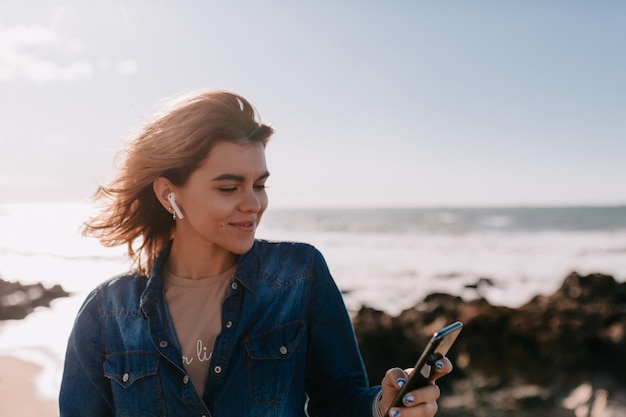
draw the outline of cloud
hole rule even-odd
[[[123,75],[130,75],[135,74],[138,70],[138,65],[136,61],[130,60],[124,60],[126,61],[121,61],[117,63],[116,68],[117,72]]]
[[[45,83],[51,81],[69,81],[79,79],[92,78],[94,71],[91,63],[85,59],[72,59],[64,63],[58,62],[44,56],[43,52],[51,51],[66,55],[73,55],[82,50],[82,45],[78,40],[65,37],[53,30],[41,25],[29,25],[0,27],[0,81],[11,81],[21,79],[37,83]]]
[[[70,81],[93,78],[102,65],[94,65],[90,60],[80,56],[84,49],[81,40],[65,36],[53,29],[40,25],[0,26],[0,82],[7,82],[17,80],[23,80],[41,84],[54,81]],[[138,69],[138,64],[133,60],[129,59],[117,62],[113,68],[119,75],[134,75]]]

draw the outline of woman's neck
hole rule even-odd
[[[190,279],[202,279],[219,275],[233,267],[239,259],[239,255],[225,250],[216,246],[213,250],[201,246],[191,245],[182,247],[182,244],[177,245],[176,239],[174,239],[170,253],[166,263],[166,267],[173,275]]]

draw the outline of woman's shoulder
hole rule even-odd
[[[103,299],[116,298],[127,298],[136,299],[146,288],[149,281],[148,277],[138,272],[127,272],[118,274],[106,280],[93,289],[87,298],[99,298]]]
[[[275,256],[280,257],[285,256],[296,257],[296,259],[310,259],[321,254],[318,249],[309,243],[290,241],[277,241],[257,239],[255,247],[257,254],[261,257]]]
[[[325,263],[324,257],[318,249],[310,244],[301,242],[282,241],[257,240],[251,258],[255,260],[254,264],[261,268],[262,272],[270,274],[299,274],[310,275],[314,268],[315,264]]]
[[[90,317],[95,317],[105,315],[111,315],[114,313],[120,315],[134,315],[138,314],[140,303],[140,297],[147,285],[148,281],[147,277],[138,273],[127,273],[119,274],[108,279],[93,289],[85,298],[79,311],[77,320],[81,319],[86,320]]]
[[[106,280],[95,289],[98,290],[106,290],[120,288],[129,289],[135,287],[141,287],[145,288],[148,282],[149,278],[145,275],[137,271],[130,271],[123,273],[117,274]]]

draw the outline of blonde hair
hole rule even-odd
[[[171,104],[152,121],[146,124],[128,145],[118,156],[126,156],[116,177],[108,186],[99,186],[93,200],[105,202],[100,213],[83,224],[83,235],[97,237],[105,247],[127,245],[128,256],[141,273],[148,274],[153,266],[157,256],[170,240],[175,223],[170,213],[160,204],[153,191],[153,182],[160,177],[165,177],[178,186],[184,185],[191,174],[200,167],[215,143],[222,141],[245,143],[249,142],[266,145],[274,131],[268,124],[262,124],[255,108],[241,96],[225,91],[209,91],[179,99]]]

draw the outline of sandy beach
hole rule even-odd
[[[56,400],[43,398],[36,392],[35,379],[42,370],[40,366],[20,359],[9,356],[0,356],[0,416],[13,417],[58,417],[58,408]]]

